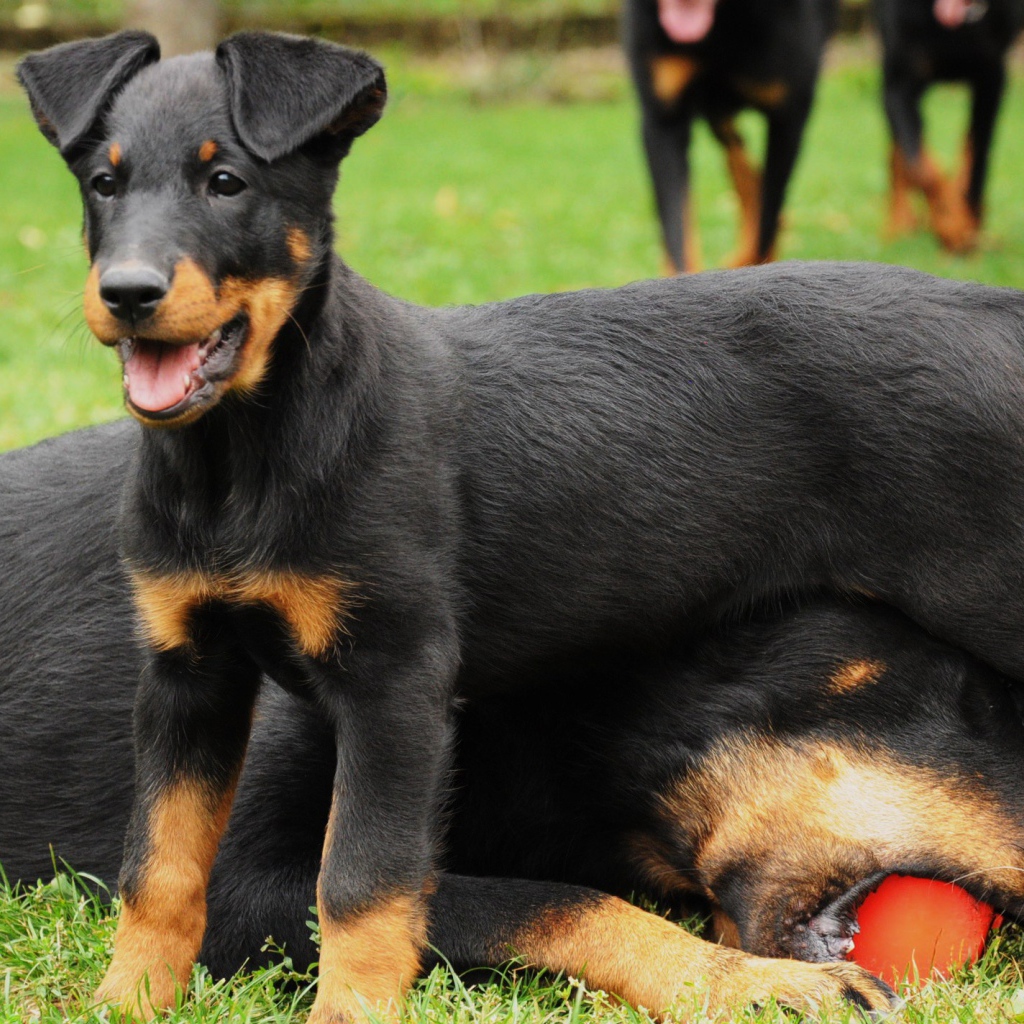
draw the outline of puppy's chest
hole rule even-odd
[[[267,629],[276,630],[300,653],[317,659],[329,655],[354,601],[354,586],[340,575],[279,568],[236,569],[228,570],[200,569],[165,571],[136,568],[129,573],[142,633],[153,648],[166,651],[194,646],[204,623],[229,624],[249,648],[259,639],[261,621],[267,623]]]
[[[333,538],[320,537],[317,524],[326,521],[313,510],[279,501],[209,501],[206,496],[181,492],[158,506],[136,505],[126,524],[124,543],[134,600],[142,632],[149,645],[158,650],[174,650],[195,645],[204,624],[228,627],[247,648],[265,632],[275,634],[297,653],[323,659],[332,650],[353,603],[356,588],[345,575],[333,569],[329,551]]]

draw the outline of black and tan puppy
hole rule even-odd
[[[827,963],[841,960],[850,943],[857,903],[878,876],[894,871],[963,881],[978,895],[1019,916],[1024,908],[1021,855],[1024,803],[1019,766],[1024,746],[1018,689],[968,656],[932,639],[898,613],[883,606],[820,599],[717,627],[709,636],[640,663],[628,656],[598,666],[565,667],[517,692],[486,696],[460,711],[443,867],[431,905],[429,944],[458,968],[496,965],[517,954],[540,966],[563,968],[658,1012],[680,993],[675,972],[686,970],[689,940],[676,929],[613,898],[639,892],[673,904],[710,906],[723,936],[752,953]],[[142,660],[133,639],[130,598],[114,547],[115,494],[137,446],[137,427],[122,425],[81,432],[0,458],[0,600],[7,611],[0,624],[0,860],[10,878],[30,880],[51,872],[51,848],[82,870],[113,881],[120,862],[119,831],[127,822],[131,799],[130,709]],[[262,694],[242,779],[211,881],[203,960],[219,975],[262,960],[269,935],[302,967],[318,958],[305,923],[313,899],[336,766],[334,739],[315,707],[268,684]],[[813,978],[786,964],[792,990],[778,987],[779,967],[746,959],[745,991],[696,989],[697,1000],[814,996]],[[733,955],[705,946],[709,968]]]
[[[658,1012],[679,992],[676,971],[686,971],[687,940],[681,931],[614,898],[640,892],[681,908],[710,907],[722,936],[752,953],[826,963],[841,960],[851,941],[858,902],[879,876],[893,871],[956,880],[1018,917],[1024,907],[1024,796],[1019,769],[1024,743],[1018,689],[970,657],[929,637],[896,611],[875,604],[818,599],[719,626],[708,636],[642,663],[628,657],[529,680],[527,689],[485,697],[460,711],[442,874],[430,906],[429,943],[445,960],[465,969],[498,964],[516,954],[539,966],[562,968]],[[118,827],[127,823],[131,799],[130,709],[142,658],[133,641],[130,599],[113,544],[117,485],[133,454],[139,429],[125,424],[71,435],[0,459],[0,602],[7,611],[0,625],[0,862],[12,879],[30,880],[51,873],[51,848],[84,871],[112,881],[119,867]],[[336,766],[334,740],[315,707],[266,684],[228,828],[211,879],[203,959],[217,975],[262,961],[269,935],[303,968],[318,957],[305,923],[313,899]],[[812,997],[799,965],[786,964],[793,991],[778,987],[779,966],[746,959],[745,997]],[[697,1001],[727,1002],[741,993],[697,987]],[[734,956],[705,945],[710,968]]]
[[[763,263],[774,258],[781,211],[812,103],[822,54],[837,17],[838,0],[627,0],[623,17],[624,43],[641,104],[644,141],[670,273],[700,269],[696,225],[691,209],[689,148],[694,120],[703,117],[724,149],[741,216],[738,248],[729,261],[735,265]],[[743,109],[755,109],[766,117],[768,129],[763,174],[750,161],[734,118]]]
[[[121,878],[124,901],[111,967],[98,995],[145,1014],[172,1001],[203,941],[208,877],[231,807],[262,672],[315,707],[338,750],[332,805],[316,892],[323,938],[315,1022],[396,1004],[422,963],[436,878],[435,848],[458,699],[473,702],[564,666],[655,655],[707,620],[762,597],[812,587],[872,593],[1001,670],[1024,679],[1024,560],[1019,511],[1024,505],[1024,301],[1018,293],[952,283],[889,267],[786,266],[449,310],[419,309],[378,292],[332,255],[331,198],[340,158],[382,110],[384,75],[372,58],[311,39],[240,33],[209,54],[160,62],[151,36],[127,33],[34,54],[19,66],[37,118],[81,182],[91,263],[84,304],[91,329],[123,356],[127,407],[145,426],[122,497],[121,544],[148,649],[135,707],[136,795]],[[889,998],[868,975],[775,962],[757,968],[688,939],[669,987],[700,983],[723,999],[851,990],[875,1007]],[[608,920],[609,944],[631,943],[628,919]]]
[[[984,192],[994,131],[1006,81],[1006,51],[1024,26],[1024,4],[1019,0],[874,0],[876,18],[883,46],[884,104],[893,142],[891,161],[890,231],[898,234],[915,226],[910,192],[920,190],[927,203],[931,227],[944,247],[957,253],[975,248],[983,214]],[[961,173],[947,177],[925,147],[920,103],[929,86],[942,81],[965,81],[971,90],[971,110]]]

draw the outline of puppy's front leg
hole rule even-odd
[[[427,933],[427,905],[433,888],[434,846],[439,799],[451,741],[449,706],[456,662],[455,643],[438,634],[415,642],[410,653],[402,653],[362,616],[359,638],[341,673],[318,684],[317,698],[330,714],[337,742],[337,768],[316,898],[322,934],[318,989],[310,1020],[314,1024],[364,1019],[366,1012],[396,1014],[405,991],[419,974]]]
[[[112,962],[96,994],[96,1001],[116,1003],[127,1016],[148,1018],[175,1003],[177,988],[185,988],[206,927],[206,887],[218,844],[228,819],[234,789],[246,747],[259,676],[249,661],[237,650],[198,649],[184,646],[152,653],[141,679],[135,706],[136,797],[127,837],[119,890],[123,901]]]

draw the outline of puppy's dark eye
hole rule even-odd
[[[114,195],[116,191],[116,183],[115,179],[112,175],[105,173],[100,173],[91,180],[91,187],[97,194],[103,197],[108,198]]]
[[[208,188],[211,193],[221,196],[235,196],[247,187],[244,181],[232,173],[225,171],[219,171],[210,178]]]

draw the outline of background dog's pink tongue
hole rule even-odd
[[[935,18],[946,28],[958,28],[964,24],[970,0],[935,0],[933,10]]]
[[[698,42],[706,36],[713,24],[716,0],[659,0],[659,16],[662,27],[671,40],[680,43]]]
[[[130,357],[125,363],[124,368],[127,379],[127,390],[132,403],[138,408],[150,411],[161,411],[174,406],[186,396],[188,389],[186,377],[197,363],[198,344],[177,346],[155,342],[137,341]]]

